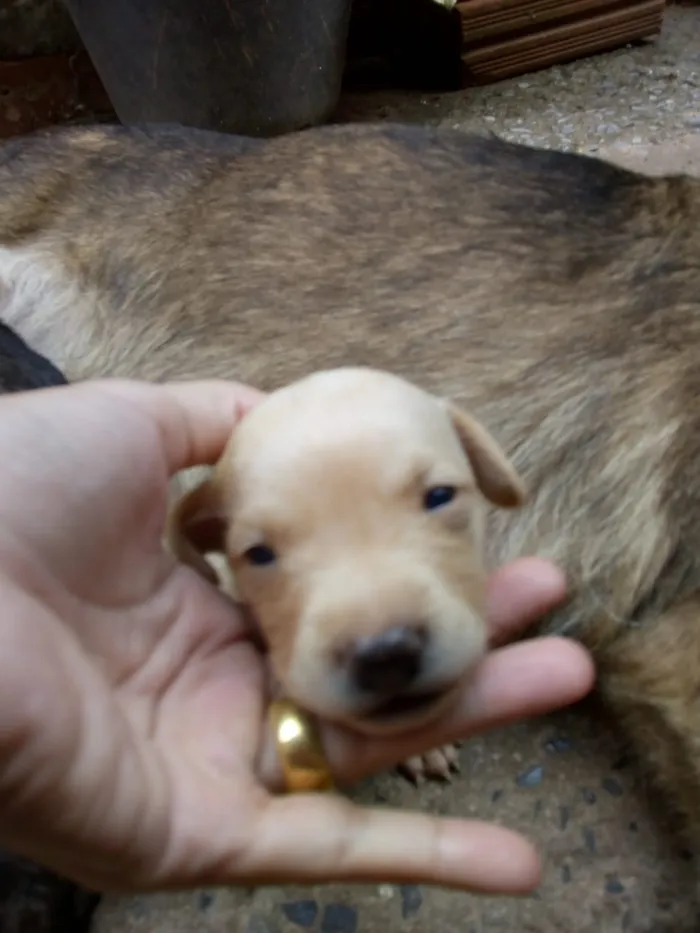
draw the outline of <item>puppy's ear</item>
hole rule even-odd
[[[218,577],[212,566],[204,558],[203,554],[224,551],[227,526],[227,512],[221,488],[214,475],[189,491],[176,503],[169,513],[166,532],[167,543],[175,557],[192,567],[211,582],[218,584]]]
[[[526,499],[526,490],[519,476],[501,448],[484,427],[474,418],[449,401],[447,407],[451,421],[474,473],[480,491],[493,504],[506,508],[515,508],[521,506]]]

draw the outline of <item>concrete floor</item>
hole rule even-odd
[[[492,85],[448,94],[409,94],[402,92],[346,95],[337,114],[340,119],[369,120],[386,119],[444,125],[468,129],[495,132],[511,140],[550,147],[598,154],[612,146],[663,142],[700,129],[700,10],[694,6],[671,6],[666,10],[663,34],[655,43],[640,45]]]
[[[700,923],[695,860],[675,844],[638,776],[595,711],[588,707],[474,739],[462,749],[463,773],[451,787],[432,785],[419,790],[388,774],[357,789],[355,796],[366,802],[398,804],[444,814],[482,816],[524,831],[541,847],[546,867],[544,882],[536,895],[524,899],[485,898],[414,887],[345,887],[202,891],[179,895],[104,900],[95,923],[95,933],[278,933],[307,930],[323,933],[459,933],[697,933]],[[491,130],[514,140],[602,155],[647,171],[690,171],[700,175],[700,6],[670,7],[663,37],[654,45],[629,49],[489,87],[448,95],[365,94],[344,98],[338,119],[398,119]]]

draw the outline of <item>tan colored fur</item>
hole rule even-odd
[[[570,578],[570,599],[541,628],[575,635],[595,650],[602,690],[671,798],[680,803],[692,829],[700,834],[700,729],[694,704],[700,685],[700,426],[697,413],[700,394],[700,184],[687,178],[648,179],[585,157],[536,151],[440,129],[384,125],[322,128],[273,140],[246,140],[179,130],[82,129],[10,142],[0,155],[0,268],[2,317],[74,379],[107,374],[155,379],[222,376],[274,389],[319,369],[361,364],[397,373],[473,412],[505,449],[532,495],[526,509],[510,514],[494,511],[488,521],[491,563],[524,553],[546,554],[563,566]]]
[[[409,728],[435,717],[485,649],[483,538],[485,501],[513,507],[523,503],[523,488],[498,447],[472,417],[394,376],[372,370],[348,368],[318,373],[273,393],[243,419],[212,475],[178,502],[171,520],[170,541],[175,554],[204,574],[212,575],[201,554],[224,551],[234,574],[237,596],[252,611],[268,647],[271,667],[287,695],[316,714],[351,723],[366,732],[386,732]],[[419,625],[427,637],[421,674],[408,693],[438,693],[434,701],[409,715],[379,721],[371,716],[376,700],[356,688],[342,660],[355,645],[406,623]],[[455,498],[437,510],[426,510],[423,499],[429,489],[453,487]],[[250,548],[262,545],[272,548],[277,560],[266,566],[252,566],[247,557]]]

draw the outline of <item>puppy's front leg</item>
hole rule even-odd
[[[451,784],[454,775],[460,772],[459,743],[445,745],[418,756],[413,756],[398,766],[398,771],[414,783],[418,785],[426,779],[441,780]]]

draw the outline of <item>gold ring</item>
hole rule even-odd
[[[334,781],[313,718],[308,714],[300,710],[289,700],[277,700],[270,705],[269,714],[287,793],[299,793],[315,791],[328,791],[334,789]]]

